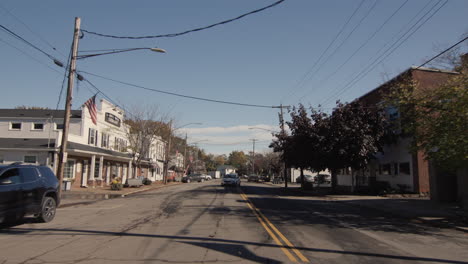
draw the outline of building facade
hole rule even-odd
[[[339,170],[338,178],[338,185],[347,186],[368,187],[377,182],[385,182],[391,187],[398,190],[424,194],[428,194],[431,192],[430,169],[429,161],[425,159],[425,155],[421,150],[414,153],[410,151],[410,145],[412,140],[411,135],[405,135],[401,134],[401,127],[405,124],[399,124],[400,130],[396,131],[398,135],[398,139],[394,143],[385,145],[382,152],[376,155],[376,159],[370,164],[368,168],[354,173],[354,185],[350,169]],[[412,67],[397,76],[391,80],[355,100],[360,102],[366,107],[370,107],[384,104],[384,95],[389,93],[393,89],[399,87],[403,82],[412,81],[415,85],[413,92],[429,92],[443,83],[447,81],[449,77],[459,73],[451,71],[417,67]],[[387,107],[386,112],[387,118],[394,121],[399,120],[400,114],[397,108]]]
[[[64,179],[71,182],[74,187],[102,186],[110,184],[113,178],[118,177],[124,182],[128,178],[143,176],[152,180],[161,180],[165,149],[165,144],[160,138],[156,138],[152,143],[147,157],[139,168],[135,168],[133,160],[136,153],[129,153],[127,136],[129,131],[127,126],[124,122],[124,111],[105,100],[100,100],[100,108],[97,112],[96,123],[92,120],[88,109],[84,106],[79,110],[72,110],[71,114],[68,139],[67,156],[64,172]],[[58,155],[62,134],[64,110],[12,109],[0,109],[0,162],[4,163],[19,162],[45,164],[57,170]]]

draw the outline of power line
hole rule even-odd
[[[82,29],[81,31],[84,32],[102,37],[112,38],[119,39],[148,39],[159,38],[172,37],[176,37],[194,32],[205,30],[211,28],[238,20],[242,18],[265,10],[273,7],[280,4],[286,0],[280,0],[272,4],[259,9],[254,10],[234,18],[222,21],[217,23],[202,27],[188,30],[181,32],[177,33],[163,34],[159,35],[141,36],[120,36],[104,34],[90,31]]]
[[[12,48],[13,48],[20,52],[29,58],[44,66],[57,73],[61,75],[63,73],[56,69],[51,67],[47,64],[32,56],[24,51],[13,45],[9,43],[2,39],[0,39],[0,41],[4,43]]]
[[[423,66],[440,56],[450,50],[454,48],[455,47],[468,39],[468,36],[464,38],[458,42],[454,44],[445,50],[441,52],[435,56],[430,59],[419,66],[417,68],[423,67]]]
[[[394,16],[410,1],[408,0],[407,0],[401,4],[381,25],[373,32],[367,40],[362,43],[360,47],[353,52],[336,70],[325,78],[321,80],[319,85],[322,85],[332,77],[345,65],[364,47],[371,41]],[[312,91],[311,91],[304,95],[304,97],[309,95]]]
[[[348,34],[342,42],[334,49],[332,53],[330,53],[324,61],[317,67],[315,71],[310,77],[308,81],[310,81],[315,75],[315,74],[319,72],[322,68],[337,52],[346,42],[349,38],[354,32],[368,16],[375,7],[378,2],[378,0],[376,0],[369,10],[366,13],[355,26]]]
[[[39,34],[31,29],[29,26],[16,16],[10,11],[6,8],[0,4],[0,8],[1,8],[5,11],[11,16],[23,25],[29,31],[35,35],[42,41],[55,51],[57,52],[64,57],[66,56],[63,54],[58,50],[49,42]]]
[[[0,25],[0,29],[1,28],[5,31],[18,39],[22,41],[28,45],[42,53],[54,61],[54,63],[60,66],[63,66],[63,64],[57,59],[53,56],[44,51],[33,44],[17,34],[9,29],[2,25]]]
[[[292,89],[293,90],[294,90],[292,94],[288,95],[291,97],[294,96],[297,91],[297,89],[302,88],[306,80],[317,65],[321,60],[322,58],[328,51],[347,26],[351,20],[355,15],[361,7],[365,1],[366,0],[362,0],[358,6],[356,8],[351,15],[343,25],[339,31],[332,40],[327,47],[321,54],[318,59],[317,59],[313,65],[303,76],[296,84]],[[287,95],[281,100],[283,101]]]
[[[440,6],[431,14],[430,13],[443,1],[440,0],[416,22],[397,40],[386,50],[376,59],[369,65],[365,68],[350,81],[340,90],[336,90],[336,92],[331,96],[324,101],[324,104],[328,102],[334,97],[339,96],[351,88],[358,82],[363,78],[370,72],[379,64],[382,62],[404,43],[414,34],[429,20],[442,8],[449,2],[447,0]],[[424,19],[425,17],[424,21],[418,25],[419,22]],[[413,30],[414,26],[417,28]],[[427,15],[430,17],[425,18]],[[399,40],[404,39],[401,41]]]
[[[82,73],[88,74],[97,77],[110,81],[137,88],[146,90],[154,92],[166,94],[185,98],[197,100],[210,102],[217,103],[234,105],[241,106],[251,107],[264,108],[278,108],[278,106],[259,105],[257,104],[250,104],[234,102],[218,100],[205,98],[186,95],[170,92],[142,86],[121,81],[106,77],[91,73],[83,71],[79,71]]]
[[[59,107],[59,106],[63,92],[65,85],[67,74],[71,58],[72,51],[72,47],[71,46],[67,60],[67,65],[66,63],[64,74],[60,91],[57,102],[56,109],[56,111]]]

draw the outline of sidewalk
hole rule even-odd
[[[125,197],[132,194],[148,191],[165,187],[175,186],[182,183],[178,182],[170,182],[165,185],[161,182],[155,182],[150,185],[143,185],[140,187],[130,187],[117,191],[110,189],[110,186],[106,186],[102,187],[98,186],[85,188],[76,187],[78,188],[73,188],[69,191],[63,191],[61,201],[60,208],[65,207],[84,204],[90,204],[100,200],[119,198]]]
[[[323,199],[345,203],[355,206],[363,207],[383,213],[394,217],[403,218],[416,223],[422,223],[437,227],[449,228],[453,228],[464,232],[468,232],[468,211],[461,208],[455,203],[441,203],[432,201],[428,198],[395,196],[389,197],[362,195],[333,195],[322,189],[307,191],[302,190],[298,187],[290,187],[287,191],[304,196],[314,196]]]

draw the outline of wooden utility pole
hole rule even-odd
[[[59,154],[59,158],[57,172],[58,180],[59,184],[58,193],[59,197],[61,197],[65,163],[67,162],[67,148],[69,128],[72,100],[73,86],[75,77],[76,69],[76,61],[78,50],[79,37],[81,20],[78,16],[75,20],[74,34],[73,41],[71,57],[68,75],[68,85],[66,98],[65,105],[64,122],[63,126],[62,137]]]
[[[282,135],[285,135],[284,125],[283,108],[287,108],[290,106],[283,106],[282,103],[279,107],[280,109],[280,113],[279,115],[280,119],[280,123],[281,131]],[[289,187],[288,186],[288,176],[286,164],[283,160],[283,179],[284,177],[285,188]]]
[[[251,140],[253,143],[253,148],[252,163],[252,174],[255,174],[255,142],[259,140],[255,139],[251,139]]]
[[[166,148],[166,152],[164,165],[163,180],[163,184],[167,184],[168,170],[169,166],[169,162],[171,147],[171,140],[173,131],[172,130],[172,119],[169,123],[169,133],[168,144]]]

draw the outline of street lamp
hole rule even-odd
[[[247,129],[254,130],[252,129],[257,129],[266,131],[274,133],[277,133],[278,131],[267,129],[259,127],[250,127]]]
[[[100,50],[101,51],[107,51],[107,52],[91,54],[77,55],[76,59],[83,59],[91,57],[113,54],[126,52],[140,50],[149,50],[155,52],[161,53],[165,53],[167,52],[163,49],[159,48],[149,48],[143,47],[141,48],[134,48],[120,49]],[[88,52],[86,51],[81,51],[84,52]],[[95,51],[90,51],[93,52]]]
[[[67,148],[69,128],[70,118],[71,114],[72,96],[74,80],[76,72],[76,63],[77,59],[83,59],[89,57],[116,53],[120,53],[130,51],[147,49],[156,52],[165,53],[165,50],[157,48],[143,48],[121,49],[106,52],[99,54],[93,54],[78,56],[78,47],[80,36],[80,30],[81,20],[78,16],[75,19],[74,31],[74,35],[73,39],[71,56],[68,75],[68,80],[67,93],[65,103],[64,120],[61,143],[59,153],[57,171],[58,180],[59,184],[58,189],[58,196],[61,197],[63,176],[64,172],[65,163],[67,159]],[[82,81],[83,77],[78,74],[77,78]],[[57,66],[60,64],[56,62]]]

